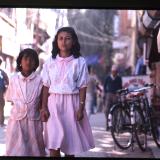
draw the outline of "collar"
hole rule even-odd
[[[33,72],[27,77],[23,76],[21,72],[19,72],[18,75],[21,80],[26,81],[33,79],[36,77],[36,73],[34,72]]]
[[[110,76],[112,80],[115,80],[117,76],[115,77],[113,77],[112,73]]]
[[[57,54],[56,59],[57,60],[60,62],[68,62],[74,59],[73,55],[69,56],[64,58],[59,56],[59,54]]]

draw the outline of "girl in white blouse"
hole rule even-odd
[[[6,140],[6,155],[9,156],[45,156],[45,148],[43,138],[43,125],[40,119],[40,107],[42,83],[41,77],[35,71],[39,65],[38,54],[33,50],[28,48],[21,51],[17,59],[17,68],[18,72],[10,78],[9,85],[6,94],[6,100],[11,102],[13,105],[7,127]]]
[[[83,152],[95,147],[92,133],[88,118],[86,113],[85,106],[86,90],[88,82],[88,71],[85,59],[81,56],[80,51],[80,47],[76,33],[72,27],[64,27],[59,29],[52,44],[53,45],[52,56],[47,60],[43,66],[42,75],[43,83],[42,106],[41,115],[43,120],[46,121],[45,134],[45,142],[46,146],[50,151],[50,156],[57,157],[61,156],[60,151],[64,153],[67,156],[73,156],[78,153]]]

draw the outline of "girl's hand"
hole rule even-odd
[[[83,119],[84,115],[83,114],[83,110],[82,109],[78,109],[77,113],[76,117],[77,115],[76,119],[77,117],[77,121],[79,121]]]
[[[48,109],[41,109],[40,112],[41,121],[43,122],[47,122],[48,119],[50,114],[49,113]]]

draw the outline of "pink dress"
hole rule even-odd
[[[67,154],[77,154],[86,151],[95,147],[92,133],[88,118],[85,109],[84,112],[84,118],[80,121],[76,121],[76,113],[79,107],[79,89],[87,86],[88,80],[88,72],[87,68],[86,63],[83,57],[75,58],[71,56],[64,58],[58,56],[53,60],[51,56],[46,62],[43,67],[42,73],[43,81],[43,85],[49,87],[48,107],[50,114],[50,116],[45,126],[45,138],[44,136],[46,147],[49,149],[56,149],[61,148],[61,151]]]
[[[13,103],[13,106],[11,110],[10,118],[8,122],[6,136],[6,156],[45,156],[45,148],[43,138],[43,125],[41,121],[40,120],[40,116],[39,112],[38,105],[40,99],[40,95],[42,87],[42,84],[41,77],[35,73],[33,73],[29,76],[27,78],[23,77],[21,73],[19,72],[14,75],[10,80],[9,86],[7,90],[6,96],[6,100],[7,100]]]

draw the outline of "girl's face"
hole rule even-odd
[[[57,41],[58,47],[60,50],[60,52],[66,52],[70,51],[74,43],[74,42],[70,33],[66,32],[60,32],[58,35]]]
[[[33,70],[35,66],[35,59],[34,61],[33,57],[25,55],[22,57],[21,64],[23,73],[24,72],[29,72],[33,71]]]

